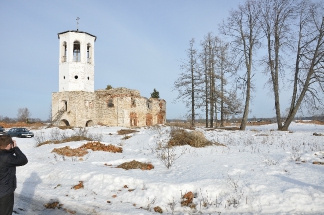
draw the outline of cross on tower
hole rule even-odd
[[[77,17],[76,19],[77,23],[77,32],[78,30],[78,26],[79,22],[77,21],[81,18]]]

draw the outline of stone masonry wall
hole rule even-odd
[[[104,90],[98,90],[93,93],[89,92],[68,92],[52,93],[52,117],[63,107],[67,101],[67,109],[64,113],[61,118],[60,124],[63,125],[67,122],[72,126],[78,126],[83,127],[97,124],[101,124],[111,126],[123,126],[127,127],[152,125],[157,124],[164,124],[166,120],[166,100],[141,97],[139,91],[125,88],[114,88],[116,89]]]

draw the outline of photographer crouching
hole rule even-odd
[[[14,192],[17,186],[16,175],[16,166],[22,166],[28,163],[27,158],[17,146],[16,141],[12,139],[9,135],[0,136],[0,215],[12,215],[13,211],[14,199]]]

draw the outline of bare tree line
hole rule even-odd
[[[26,108],[18,108],[17,113],[17,117],[15,118],[11,118],[7,116],[4,116],[0,115],[0,122],[10,123],[21,122],[31,123],[36,122],[42,122],[42,120],[38,118],[31,118],[31,114],[32,115],[28,108],[24,107]]]
[[[212,33],[208,33],[204,39],[200,44],[201,52],[194,48],[194,39],[190,40],[190,46],[187,52],[188,58],[188,62],[182,62],[181,68],[182,72],[174,83],[174,87],[179,93],[177,100],[181,99],[190,110],[191,125],[195,126],[195,119],[198,114],[194,111],[197,109],[203,109],[205,113],[206,127],[213,127],[218,120],[217,117],[217,113],[221,113],[220,126],[224,126],[225,116],[231,114],[240,112],[240,103],[236,96],[235,90],[229,90],[225,87],[228,83],[227,79],[234,75],[236,69],[233,61],[234,57],[230,55],[229,43],[225,42],[218,37],[213,35]]]
[[[213,127],[219,112],[221,117],[219,126],[223,126],[226,115],[237,114],[242,114],[240,129],[245,130],[249,113],[254,74],[262,69],[268,81],[273,97],[278,130],[288,130],[289,126],[295,117],[298,110],[304,106],[309,110],[323,108],[324,74],[324,4],[320,2],[314,2],[310,0],[247,0],[237,8],[230,11],[228,17],[219,26],[220,36],[215,36],[211,33],[207,34],[200,44],[200,50],[194,49],[194,38],[190,42],[190,47],[188,51],[188,59],[181,66],[182,71],[175,83],[173,88],[179,92],[177,99],[182,99],[190,109],[191,125],[195,126],[195,118],[199,109],[205,112],[206,127]],[[280,100],[280,95],[285,83],[290,86],[291,92],[290,103],[287,113],[283,115]],[[243,92],[244,99],[237,99],[237,88]],[[260,53],[266,53],[259,58]]]

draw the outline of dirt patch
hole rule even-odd
[[[53,201],[55,202],[51,202],[44,205],[45,208],[49,209],[53,209],[57,208],[60,209],[62,205],[63,204],[61,204],[57,201]]]
[[[59,129],[64,130],[68,129],[72,129],[75,127],[69,126],[58,126]]]
[[[78,157],[82,157],[87,154],[88,154],[88,151],[86,150],[90,149],[94,151],[103,151],[115,153],[122,153],[122,148],[110,144],[108,145],[103,144],[99,142],[89,142],[83,145],[78,148],[73,149],[68,146],[67,146],[60,148],[54,148],[52,151],[52,153],[54,153],[65,156],[70,157],[74,157],[72,156]]]
[[[61,207],[64,205],[62,203],[61,205],[58,201],[54,201],[49,203],[48,203],[44,205],[45,208],[50,209],[62,209],[66,212],[70,214],[76,214],[76,211]]]
[[[184,195],[183,195],[181,203],[182,208],[184,206],[186,206],[191,208],[195,208],[197,206],[194,204],[193,203],[194,194],[191,191],[189,192]]]
[[[122,139],[122,140],[126,140],[132,137],[132,136],[129,135],[125,135]]]
[[[68,146],[64,146],[66,147],[58,148],[54,148],[52,151],[52,153],[54,153],[65,156],[70,157],[74,157],[72,156],[78,157],[82,157],[87,154],[88,154],[88,151],[84,149],[80,149],[80,148],[73,149]]]
[[[154,206],[154,211],[158,213],[163,213],[163,209],[162,211],[161,207],[157,206],[155,208]]]
[[[324,165],[324,162],[316,161],[314,161],[313,164],[320,165]]]
[[[49,140],[42,142],[38,143],[37,146],[38,147],[39,147],[43,145],[50,144],[57,144],[69,142],[76,141],[84,141],[82,140],[90,141],[93,139],[85,136],[72,136],[61,140]],[[37,140],[37,137],[36,138]]]
[[[115,153],[122,153],[123,151],[124,150],[120,147],[115,146],[110,144],[108,145],[103,144],[99,142],[89,142],[79,147],[82,149],[90,149],[94,151],[105,151]]]
[[[149,170],[154,169],[154,166],[152,164],[148,163],[144,163],[134,160],[130,162],[126,162],[121,164],[116,167],[117,168],[121,168],[126,170],[133,169]]]
[[[122,129],[118,131],[117,130],[118,135],[126,135],[132,133],[139,132],[136,130],[126,129]]]
[[[173,129],[172,129],[170,133],[171,137],[168,143],[171,146],[178,146],[189,145],[193,147],[203,147],[213,145],[225,146],[223,144],[215,143],[210,141],[206,139],[203,133],[199,131],[195,131],[189,132],[185,130],[177,128]]]
[[[79,183],[78,184],[73,186],[71,189],[77,190],[78,189],[83,189],[84,187],[83,181],[79,181]]]
[[[82,141],[84,140],[89,141],[93,140],[91,138],[84,136],[73,136],[69,137],[61,141],[61,143],[67,142],[78,141]]]
[[[228,130],[238,130],[241,128],[237,127],[220,127],[217,129]]]

